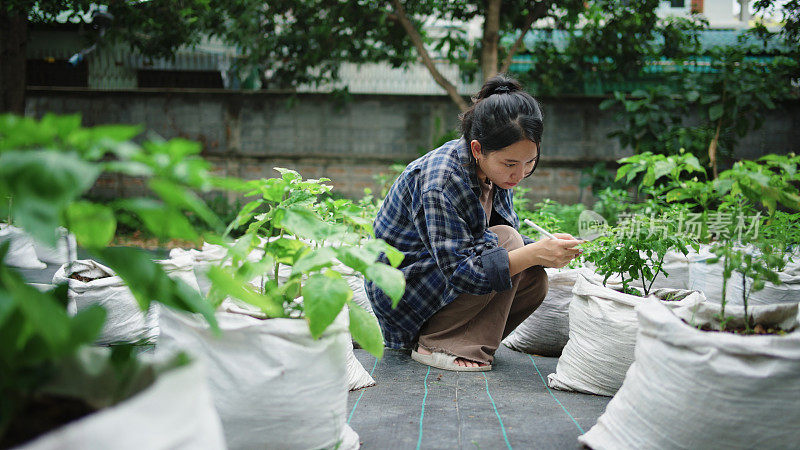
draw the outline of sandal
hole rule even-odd
[[[415,350],[412,350],[411,357],[416,361],[429,366],[440,369],[461,372],[482,372],[492,370],[492,365],[488,364],[483,366],[473,367],[466,367],[456,364],[455,360],[460,357],[440,352],[434,352],[428,356],[420,353]]]

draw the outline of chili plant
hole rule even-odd
[[[730,239],[722,239],[712,244],[711,250],[716,256],[706,261],[710,264],[722,262],[722,274],[721,309],[719,318],[723,332],[730,318],[725,315],[725,308],[728,302],[727,293],[728,282],[735,271],[742,275],[742,296],[741,300],[744,307],[745,323],[745,331],[749,332],[752,325],[748,313],[748,301],[751,294],[764,288],[767,281],[777,284],[781,283],[778,272],[785,267],[786,261],[778,251],[772,241],[759,232],[759,227],[749,227],[743,235],[735,220],[730,222],[729,229]],[[748,210],[748,201],[741,195],[728,194],[721,208],[733,217],[742,217]],[[756,215],[754,220],[761,221],[761,217]],[[738,233],[735,240],[733,236]]]
[[[688,255],[688,246],[698,250],[698,244],[688,236],[678,234],[673,221],[665,218],[647,217],[636,214],[627,220],[621,221],[615,228],[609,228],[606,234],[583,246],[585,260],[594,264],[597,272],[604,276],[603,283],[607,283],[608,279],[615,275],[620,278],[623,292],[634,295],[648,295],[658,274],[670,275],[662,268],[666,253],[674,249]],[[641,292],[633,288],[631,284],[637,280],[641,283]]]

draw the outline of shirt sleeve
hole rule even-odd
[[[456,292],[477,295],[487,294],[493,291],[504,291],[511,288],[508,253],[504,248],[498,245],[497,236],[486,228],[482,236],[475,237],[468,223],[469,218],[463,217],[466,213],[458,208],[451,200],[452,196],[448,196],[439,187],[425,191],[422,195],[421,210],[415,219],[415,224],[420,235],[426,242],[438,267]]]

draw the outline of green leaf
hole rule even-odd
[[[319,241],[325,240],[335,233],[331,225],[321,220],[312,212],[305,209],[295,208],[281,208],[283,215],[277,225],[287,230],[291,233],[299,237]]]
[[[107,314],[105,308],[98,305],[91,305],[77,313],[70,321],[70,327],[73,344],[76,347],[83,344],[93,343],[99,336],[105,322]]]
[[[69,337],[70,329],[68,317],[65,308],[58,304],[53,297],[32,287],[15,283],[14,296],[18,298],[24,298],[24,301],[17,301],[16,304],[34,333],[41,337],[53,352],[63,351],[69,343]]]
[[[359,343],[362,347],[377,358],[382,358],[384,350],[384,341],[382,336],[380,327],[375,317],[365,310],[355,302],[348,300],[349,316],[349,325],[350,333],[355,341]]]
[[[305,315],[308,319],[310,332],[315,339],[319,338],[325,330],[335,319],[346,302],[352,298],[353,293],[349,286],[339,273],[328,269],[325,275],[319,274],[311,275],[302,288]]]
[[[282,179],[274,178],[264,180],[263,184],[260,188],[260,190],[264,199],[278,204],[284,200],[284,196],[288,190],[288,182]]]
[[[655,161],[654,166],[654,179],[656,180],[672,172],[672,171],[676,166],[675,162],[671,160],[658,160],[660,161]]]
[[[292,269],[292,274],[301,274],[319,270],[323,268],[332,266],[335,263],[336,253],[331,247],[323,247],[312,251],[304,255],[293,264]]]
[[[645,175],[642,181],[642,186],[651,186],[655,183],[656,177],[654,171],[654,169],[651,165],[647,170]]]
[[[186,209],[194,213],[215,230],[220,231],[224,230],[224,225],[214,212],[208,207],[206,203],[193,192],[185,187],[168,180],[158,178],[150,180],[148,185],[164,202],[177,208],[182,209]]]
[[[296,239],[280,238],[267,243],[265,247],[266,252],[271,255],[280,263],[285,264],[294,265],[296,261],[309,251],[308,245],[302,241]]]
[[[59,226],[63,211],[93,185],[99,173],[99,169],[94,165],[81,160],[76,154],[53,151],[32,150],[28,151],[12,151],[0,153],[0,198],[12,197],[14,201],[14,216],[16,223],[40,242],[51,245],[55,245],[56,234],[55,230]]]
[[[116,205],[118,208],[133,212],[141,219],[145,227],[157,237],[167,239],[183,239],[193,241],[199,240],[199,236],[189,220],[181,211],[152,199],[142,198],[136,198],[118,201]]]
[[[615,180],[616,181],[620,180],[622,178],[635,167],[633,164],[625,164],[618,169]]]
[[[770,97],[766,92],[761,91],[756,91],[755,96],[761,101],[763,105],[769,109],[775,109],[776,106]]]
[[[199,313],[203,315],[214,330],[218,332],[218,326],[212,306],[195,291],[183,282],[177,282],[169,277],[161,266],[153,261],[150,254],[139,249],[123,247],[110,247],[108,248],[95,250],[96,254],[125,281],[126,285],[130,288],[143,310],[147,309],[151,301],[157,301],[174,309],[179,310]]]
[[[392,307],[396,307],[403,295],[405,290],[405,279],[403,273],[399,270],[381,263],[374,263],[368,267],[364,274],[368,279],[376,283],[381,290],[393,300]]]
[[[284,312],[282,300],[268,294],[270,293],[260,294],[244,280],[236,278],[220,267],[213,266],[209,268],[208,277],[212,282],[213,290],[218,290],[232,297],[243,301],[257,307],[270,317],[277,318],[285,316]]]
[[[366,248],[352,247],[342,247],[335,249],[338,259],[345,265],[352,268],[358,272],[365,273],[369,266],[373,264],[376,260],[378,255],[377,253]]]
[[[70,205],[66,213],[67,222],[69,230],[75,235],[77,241],[82,247],[89,248],[102,248],[108,245],[113,238],[115,233],[117,224],[112,209],[106,206],[85,201],[80,201]]]
[[[275,170],[282,174],[282,179],[288,182],[296,181],[300,181],[303,179],[298,172],[293,170],[278,167],[274,167],[274,171]]]
[[[724,109],[722,108],[724,108],[722,104],[718,104],[711,106],[709,109],[709,118],[711,121],[715,121],[722,117]]]

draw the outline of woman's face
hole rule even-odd
[[[539,156],[537,143],[527,140],[522,140],[502,149],[487,153],[482,153],[480,143],[474,139],[470,144],[472,153],[477,161],[477,176],[482,180],[488,179],[497,186],[503,189],[509,189],[515,186],[527,175],[533,170],[536,160]]]

